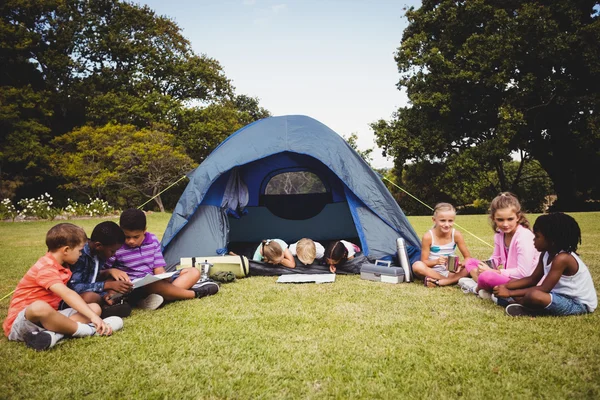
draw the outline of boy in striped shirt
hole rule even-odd
[[[120,215],[120,225],[125,235],[125,243],[106,263],[106,268],[115,268],[127,273],[130,280],[141,278],[149,274],[155,275],[165,273],[165,263],[158,240],[154,234],[146,231],[146,217],[143,211],[136,209],[127,209]],[[157,308],[165,301],[171,301],[198,298],[216,294],[219,288],[215,282],[209,281],[197,283],[200,277],[200,271],[195,268],[184,268],[168,279],[163,279],[134,290],[129,299],[140,308],[153,310]]]

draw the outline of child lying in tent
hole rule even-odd
[[[295,268],[296,264],[292,254],[288,247],[287,243],[280,239],[266,239],[268,240],[263,240],[256,250],[252,258],[255,261],[260,261],[275,265],[281,265],[290,268]]]

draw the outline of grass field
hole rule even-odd
[[[50,351],[37,353],[20,344],[0,339],[0,397],[29,399],[88,398],[92,399],[249,398],[600,398],[600,314],[558,318],[511,318],[504,315],[503,309],[452,287],[428,289],[419,284],[382,284],[362,280],[357,276],[338,276],[335,284],[276,285],[276,277],[253,277],[223,286],[218,296],[170,304],[156,311],[134,311],[122,330],[111,337],[67,340]],[[12,291],[26,270],[44,253],[44,233],[56,222],[30,222],[22,223],[0,223],[0,296]],[[591,270],[597,286],[600,281],[600,213],[573,213],[584,233],[580,254]],[[492,235],[485,216],[458,216],[457,223],[492,244]],[[150,214],[148,229],[161,237],[170,214]],[[488,257],[492,249],[465,233],[467,244],[475,257]],[[409,217],[419,237],[430,227],[431,217]],[[90,234],[98,219],[74,221]],[[9,300],[0,301],[0,320],[5,319]]]

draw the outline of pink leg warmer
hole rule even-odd
[[[477,268],[479,263],[479,260],[472,258],[470,258],[465,265],[465,269],[470,273],[473,270]]]
[[[483,289],[487,291],[492,291],[494,286],[501,285],[506,283],[512,278],[505,276],[501,275],[496,272],[491,270],[488,270],[481,273],[478,277],[477,285],[479,289]]]

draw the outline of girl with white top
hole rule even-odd
[[[460,278],[467,276],[467,272],[462,267],[461,262],[455,272],[448,271],[448,256],[454,256],[457,246],[463,256],[465,261],[470,258],[470,253],[466,245],[463,237],[461,233],[453,228],[456,215],[456,211],[452,205],[448,203],[440,203],[435,206],[432,219],[434,223],[433,228],[424,234],[422,241],[421,256],[421,260],[416,262],[412,266],[413,272],[418,278],[423,278],[425,286],[431,287],[451,285],[457,283]]]

